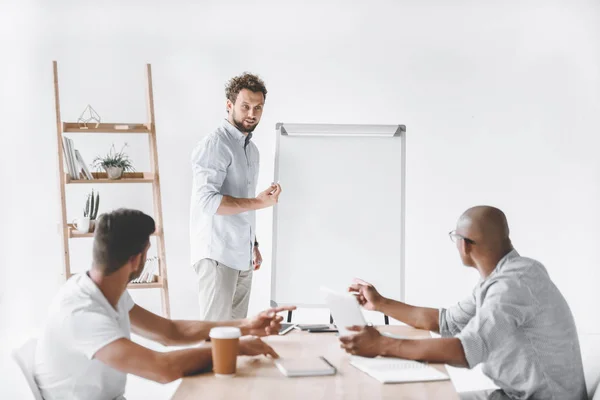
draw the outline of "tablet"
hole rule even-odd
[[[281,326],[278,334],[280,335],[284,335],[288,333],[296,327],[296,324],[290,323],[281,323],[280,326]]]
[[[339,335],[342,336],[352,334],[355,332],[348,331],[346,328],[354,325],[361,326],[365,326],[367,324],[355,295],[348,293],[343,293],[337,292],[325,287],[321,287],[321,290],[325,298],[326,303],[329,308],[335,324],[339,331]]]

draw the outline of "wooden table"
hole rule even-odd
[[[323,356],[339,369],[335,376],[288,378],[282,375],[271,359],[264,357],[238,357],[236,378],[215,378],[213,373],[184,378],[172,399],[176,400],[197,399],[285,400],[299,399],[303,400],[324,399],[370,399],[422,399],[441,400],[450,399],[455,400],[459,398],[451,380],[434,382],[394,384],[382,384],[349,364],[349,355],[340,348],[337,336],[333,333],[308,333],[295,330],[283,336],[272,336],[264,339],[283,357],[302,357]],[[402,326],[387,326],[378,328],[382,331],[410,337],[430,337],[430,333]],[[439,370],[447,374],[446,368],[442,365],[432,365]]]

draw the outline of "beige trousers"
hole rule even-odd
[[[246,318],[248,310],[252,279],[252,270],[242,271],[231,268],[223,264],[211,259],[202,259],[193,266],[197,276],[197,282],[199,295],[200,315],[200,320],[215,321],[223,321]]]

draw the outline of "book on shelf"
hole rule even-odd
[[[79,151],[80,150],[75,150],[75,154],[80,167],[85,178],[85,179],[90,180],[94,179],[92,175],[89,171],[85,162]]]
[[[75,173],[70,155],[70,151],[69,142],[67,137],[63,137],[63,149],[64,161],[66,165],[66,169],[68,172],[69,176],[73,179],[75,179]]]
[[[158,257],[153,257],[146,260],[143,271],[137,279],[131,281],[131,283],[152,283],[157,280],[155,277],[158,270]]]
[[[66,169],[70,178],[76,180],[82,179],[87,180],[95,179],[89,171],[85,162],[79,151],[75,148],[73,140],[63,135],[63,152]]]
[[[73,179],[79,179],[79,170],[77,161],[75,155],[74,143],[72,139],[68,138],[67,139],[69,146],[69,156],[71,160],[73,171],[74,169],[74,175]]]

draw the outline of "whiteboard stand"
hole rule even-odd
[[[323,286],[342,291],[354,276],[371,282],[384,294],[404,301],[405,191],[406,127],[401,125],[299,124],[277,123],[274,181],[281,183],[283,190],[279,203],[273,208],[273,237],[271,283],[271,307],[293,305],[304,308],[327,308],[318,289]],[[291,323],[293,312],[288,312],[287,321]],[[384,315],[385,325],[389,324],[388,316]]]

